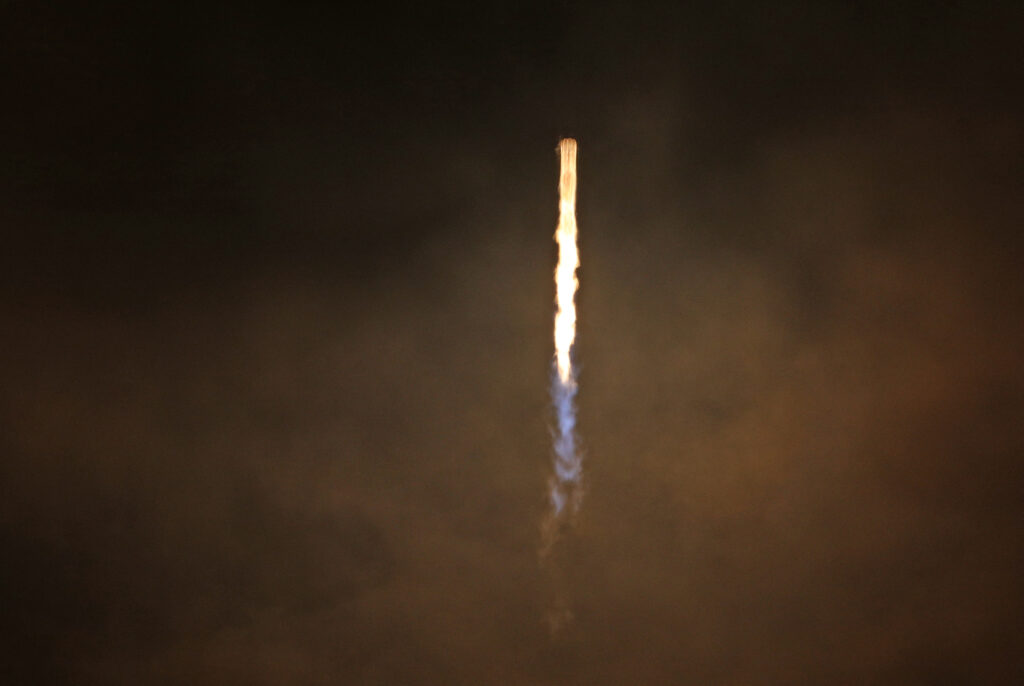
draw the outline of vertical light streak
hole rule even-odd
[[[574,401],[577,389],[576,374],[572,364],[572,352],[576,331],[576,309],[574,299],[579,283],[576,274],[579,263],[575,206],[577,179],[576,165],[577,145],[575,139],[568,138],[560,140],[559,220],[555,236],[559,249],[559,258],[555,274],[557,308],[554,322],[555,372],[552,379],[551,394],[556,413],[554,474],[550,488],[552,519],[545,528],[550,533],[546,546],[553,542],[553,535],[568,506],[571,514],[578,510],[582,496],[580,484],[582,473],[581,459],[577,451],[575,431],[576,420]]]
[[[575,214],[575,201],[577,181],[576,168],[577,144],[574,139],[562,139],[559,145],[561,164],[559,187],[559,221],[555,236],[559,249],[559,259],[555,274],[557,308],[554,334],[557,368],[560,380],[564,385],[574,381],[570,353],[575,338],[576,322],[576,311],[574,298],[578,285],[576,270],[580,264],[577,243],[577,226]]]

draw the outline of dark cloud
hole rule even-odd
[[[662,683],[1014,683],[1024,675],[1020,654],[1024,386],[1019,182],[1022,154],[1018,9],[998,6],[747,6],[524,8],[511,3],[469,12],[415,10],[405,21],[334,7],[202,9],[12,8],[5,39],[13,106],[4,115],[2,290],[0,568],[5,679],[14,683],[577,684]],[[580,425],[586,453],[587,495],[579,520],[545,568],[537,558],[550,453],[548,399],[558,135],[580,139]],[[562,599],[575,617],[553,640],[543,618]]]

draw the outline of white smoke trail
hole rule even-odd
[[[553,516],[559,518],[568,507],[571,513],[578,511],[582,496],[580,481],[582,474],[581,458],[576,449],[575,426],[576,422],[574,400],[577,390],[574,377],[565,383],[557,376],[552,377],[551,394],[555,406],[557,422],[554,440],[555,459],[554,464],[555,473],[551,481],[550,490],[550,498]]]
[[[577,512],[582,501],[582,461],[577,448],[575,398],[577,391],[577,379],[571,356],[576,330],[576,311],[574,299],[578,284],[576,273],[579,263],[575,210],[577,142],[568,138],[560,141],[559,221],[555,236],[559,249],[559,259],[555,274],[557,307],[554,332],[555,350],[555,365],[550,391],[556,414],[556,425],[554,433],[554,473],[551,479],[549,496],[551,505],[550,518],[545,524],[545,551],[553,543],[559,527],[566,517]]]

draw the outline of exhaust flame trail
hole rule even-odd
[[[574,139],[567,138],[560,141],[559,220],[555,236],[559,249],[559,259],[555,274],[557,308],[554,326],[555,360],[555,373],[552,378],[551,395],[555,407],[557,423],[554,439],[554,473],[550,484],[551,520],[547,526],[549,542],[553,531],[567,512],[574,513],[578,510],[582,497],[581,481],[582,471],[581,456],[577,453],[575,430],[576,419],[574,401],[577,390],[576,373],[573,368],[571,355],[576,333],[576,311],[574,298],[578,285],[576,270],[579,265],[575,203],[577,180],[576,168],[577,144]]]

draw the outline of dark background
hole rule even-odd
[[[1024,365],[1022,7],[1019,3],[832,2],[631,4],[483,2],[470,9],[413,4],[1,3],[3,104],[0,116],[0,633],[0,681],[15,684],[1010,684],[1024,680]],[[537,558],[550,457],[548,396],[557,208],[557,139],[569,134],[580,140],[580,429],[586,449],[587,495],[578,522],[546,569]],[[552,639],[542,618],[562,593],[576,620]]]

